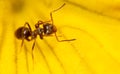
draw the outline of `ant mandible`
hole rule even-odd
[[[34,44],[33,42],[32,51],[34,48],[35,44],[37,35],[39,35],[40,39],[43,39],[44,36],[50,36],[51,34],[55,34],[55,36],[58,42],[68,41],[72,41],[76,39],[64,40],[59,40],[56,34],[57,30],[56,26],[53,24],[53,20],[52,13],[57,11],[62,8],[65,4],[65,2],[62,6],[57,9],[52,11],[51,13],[50,11],[50,15],[51,21],[47,21],[45,22],[41,21],[37,21],[39,22],[35,24],[35,28],[36,28],[33,32],[28,22],[25,23],[23,27],[18,28],[15,32],[15,36],[19,39],[22,39],[21,48],[24,42],[24,40],[30,41],[34,39]],[[40,27],[41,24],[43,27]],[[50,22],[52,23],[49,23]],[[29,27],[26,27],[27,26]]]

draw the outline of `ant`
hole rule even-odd
[[[22,39],[21,48],[24,42],[24,40],[30,41],[34,39],[34,42],[32,47],[32,51],[33,51],[35,44],[35,40],[36,42],[37,35],[39,35],[40,39],[43,39],[44,36],[50,36],[51,34],[55,34],[55,36],[58,42],[68,41],[72,41],[76,39],[64,40],[59,40],[56,34],[57,30],[56,26],[53,24],[53,20],[52,13],[57,11],[62,8],[65,4],[65,2],[62,6],[57,9],[52,11],[51,13],[50,11],[50,15],[51,21],[45,21],[47,22],[39,21],[35,24],[35,28],[36,28],[33,32],[28,22],[25,23],[23,27],[18,28],[15,32],[15,36],[19,39]],[[39,26],[42,25],[42,27]],[[49,23],[50,22],[52,23]],[[27,26],[29,27],[26,27]]]

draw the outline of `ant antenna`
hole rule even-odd
[[[53,26],[54,24],[52,14],[53,13],[57,11],[63,7],[64,5],[65,7],[65,3],[57,9],[54,10],[50,12],[50,16],[52,23]],[[64,40],[59,40],[56,34],[56,33],[55,31],[55,36],[58,42],[68,41],[72,41],[77,39]]]
[[[59,40],[55,32],[55,36],[58,42],[70,41],[76,40],[77,39],[73,39],[65,40]]]
[[[65,7],[65,3],[57,9],[54,10],[50,12],[50,17],[52,22],[52,26],[54,24],[52,14],[53,13],[57,11],[63,7],[64,5]]]

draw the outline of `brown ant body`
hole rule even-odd
[[[55,36],[58,42],[68,41],[72,41],[76,39],[64,40],[59,40],[56,34],[57,30],[56,26],[53,24],[53,22],[52,13],[55,12],[60,9],[65,5],[65,2],[62,6],[57,9],[52,11],[53,12],[50,12],[51,21],[47,21],[45,22],[41,21],[37,21],[39,22],[35,24],[35,29],[33,32],[28,22],[25,23],[23,27],[18,28],[15,32],[15,36],[19,39],[22,39],[21,47],[23,45],[24,41],[25,40],[30,41],[34,39],[34,44],[33,42],[32,51],[34,48],[37,35],[39,35],[40,39],[43,39],[44,36],[50,36],[51,34],[55,34]],[[42,25],[42,27],[39,26]],[[49,23],[50,22],[52,23]],[[27,26],[29,27],[26,27]]]

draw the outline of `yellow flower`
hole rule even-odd
[[[0,3],[0,27],[0,48],[1,46],[0,53],[0,74],[120,74],[119,57],[119,51],[120,47],[119,45],[120,39],[119,31],[120,33],[119,18],[119,4],[117,0],[113,1],[91,0],[74,0],[76,1],[68,0],[52,0],[54,1],[48,0],[1,0]],[[53,14],[54,25],[58,28],[57,33],[58,37],[60,40],[67,39],[76,39],[76,40],[68,42],[69,41],[63,42],[58,42],[53,34],[53,36],[44,36],[43,40],[42,40],[38,37],[37,37],[35,46],[33,52],[34,59],[33,57],[32,59],[32,47],[34,40],[32,41],[26,41],[25,39],[22,48],[21,45],[22,40],[17,39],[14,34],[17,29],[22,26],[24,26],[25,22],[28,22],[33,30],[35,30],[35,25],[39,20],[46,21],[50,20],[50,12],[60,7],[63,3],[67,4],[59,10]]]

